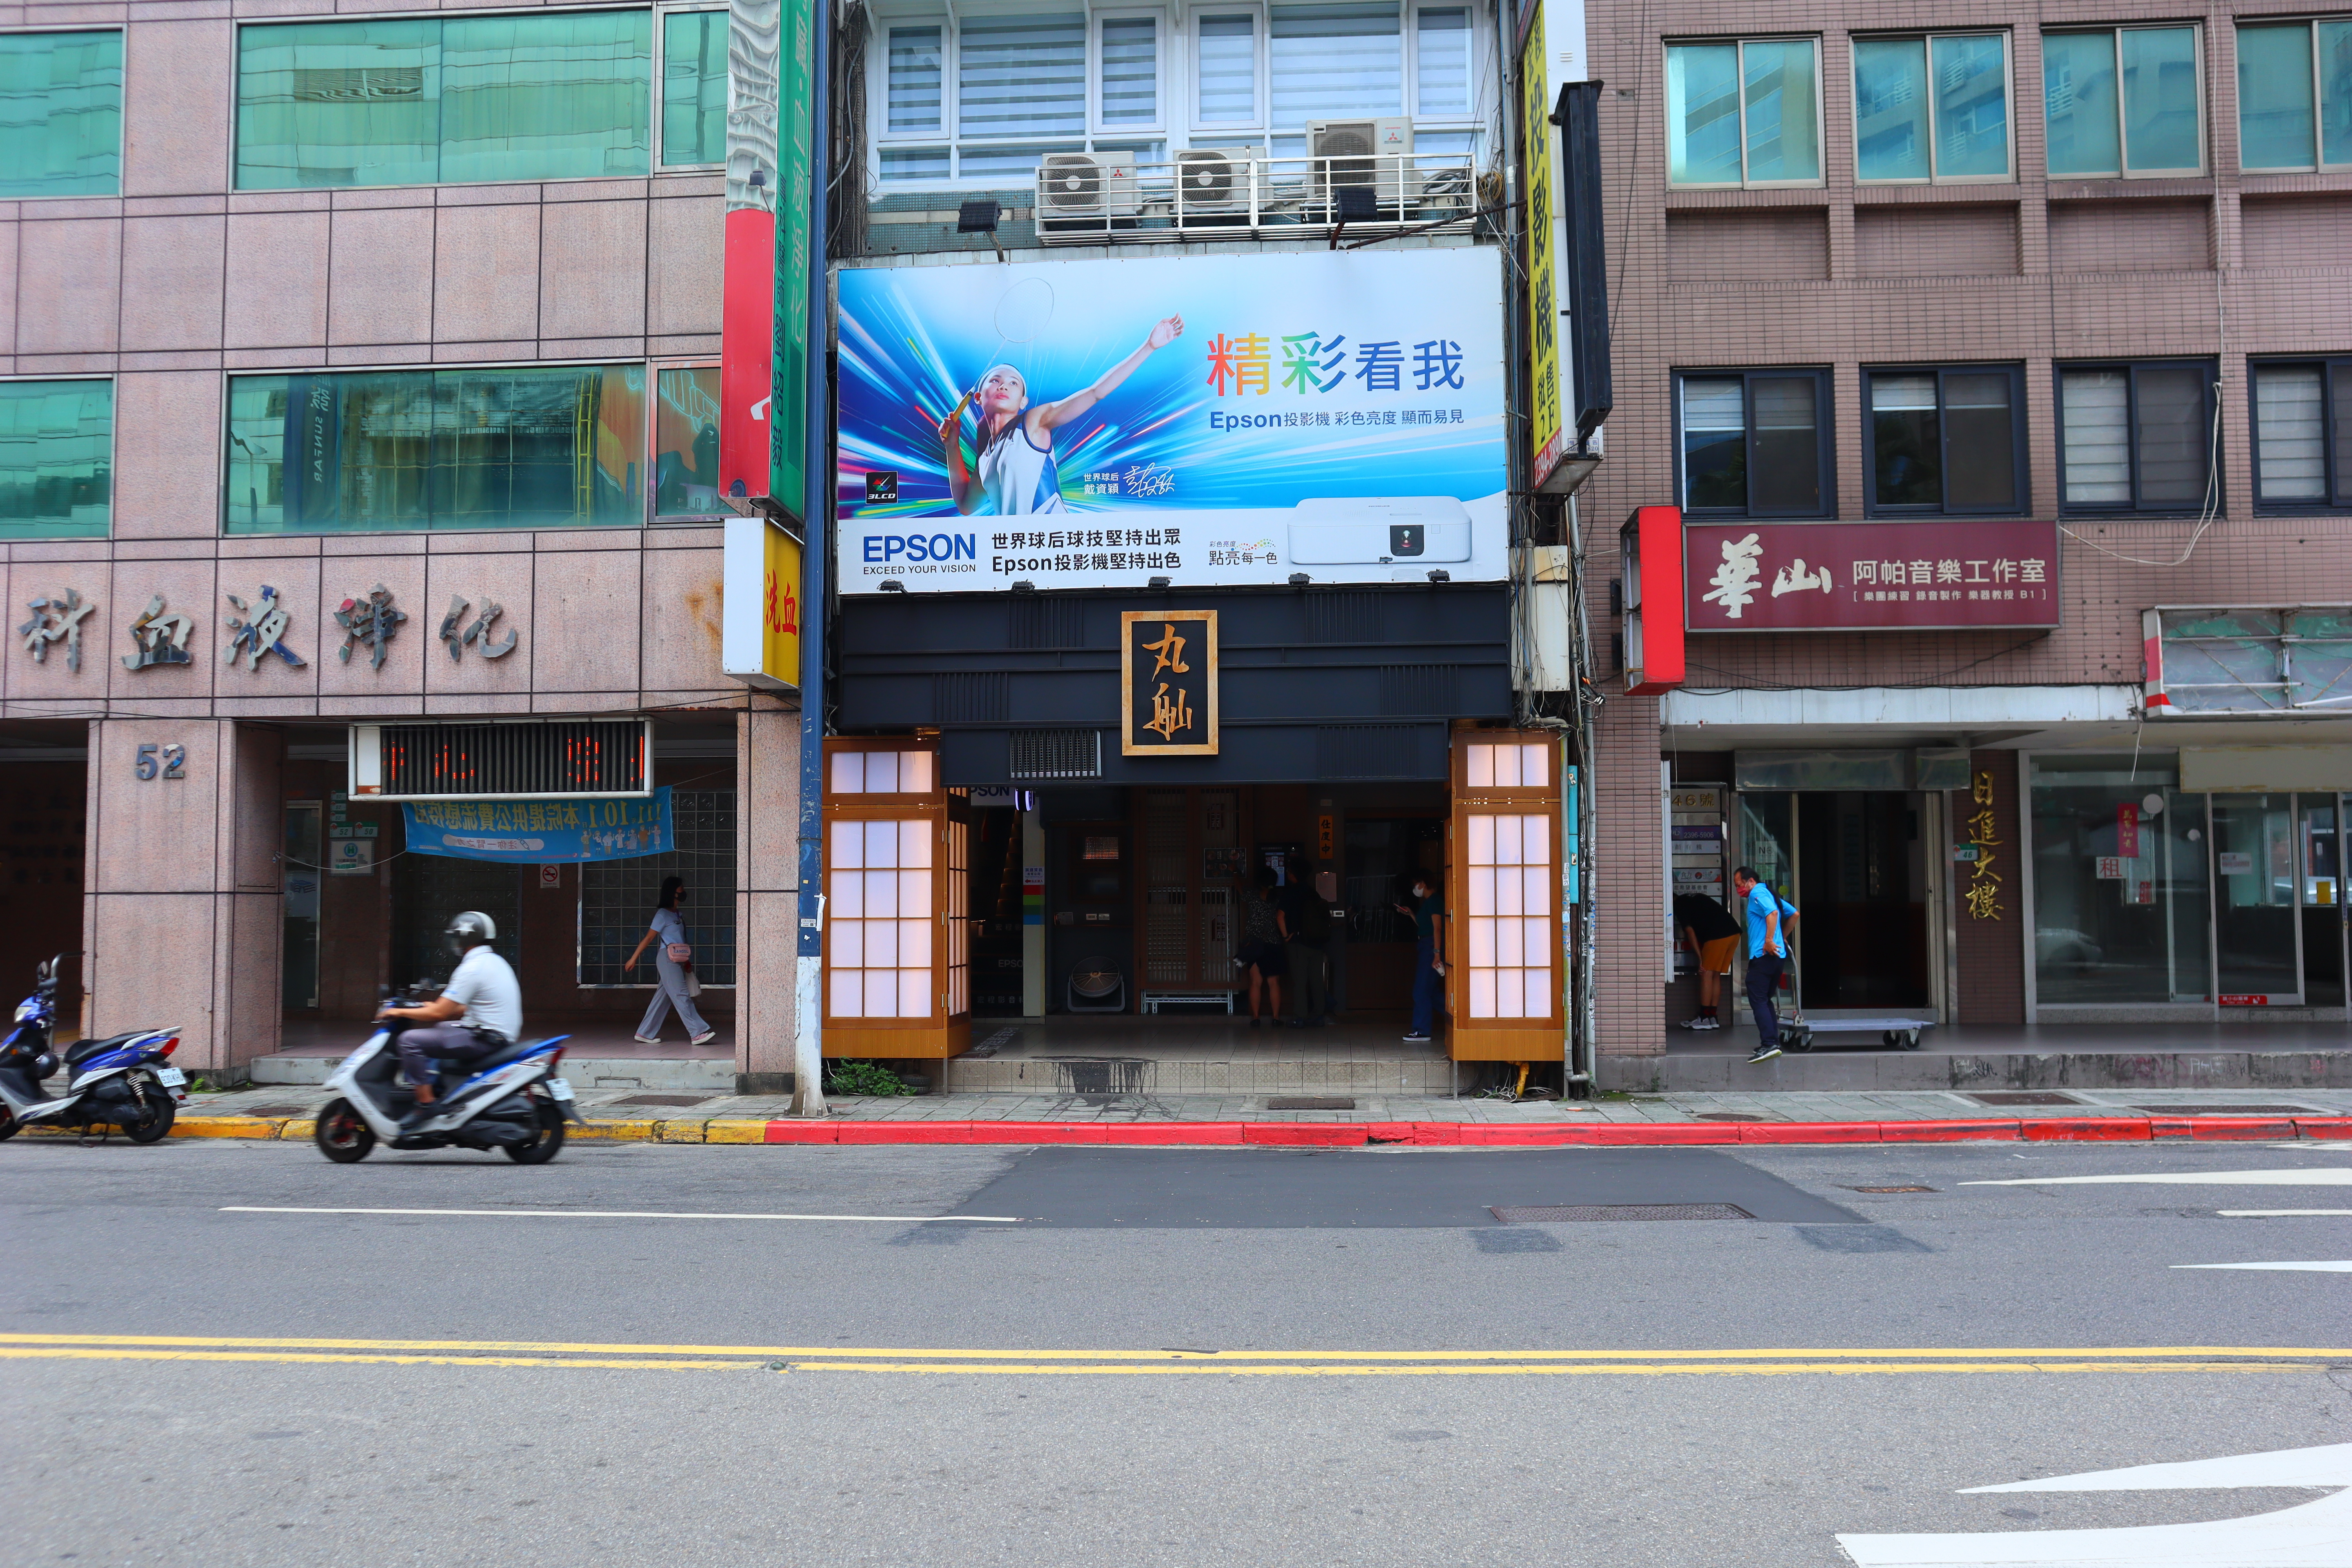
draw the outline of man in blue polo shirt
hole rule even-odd
[[[1746,990],[1759,1033],[1759,1046],[1749,1058],[1751,1064],[1782,1055],[1773,994],[1787,962],[1789,927],[1799,912],[1765,885],[1751,868],[1742,866],[1733,873],[1734,890],[1747,900],[1747,949]]]

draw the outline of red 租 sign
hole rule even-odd
[[[1965,627],[2053,627],[2060,624],[2058,524],[2016,520],[1939,521],[1829,522],[1687,522],[1685,529],[1684,571],[1686,629],[1703,632],[1939,629]]]

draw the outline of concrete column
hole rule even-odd
[[[279,1049],[282,1012],[282,736],[274,730],[211,719],[93,720],[89,730],[89,846],[83,939],[89,990],[84,1026],[96,1037],[147,1026],[177,1026],[182,1037],[176,1064],[235,1080],[251,1058]]]
[[[1660,773],[1659,702],[1654,698],[1612,695],[1601,710],[1595,728],[1596,752],[1590,773],[1596,797],[1591,891],[1596,903],[1596,1033],[1601,1089],[1648,1088],[1653,1075],[1643,1063],[1621,1058],[1656,1057],[1664,1050],[1666,833]]]
[[[769,698],[753,696],[754,708],[738,712],[737,900],[737,972],[735,1043],[740,1093],[782,1094],[791,1089],[794,1053],[800,716]]]

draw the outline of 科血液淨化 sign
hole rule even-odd
[[[843,593],[1003,591],[1023,582],[1039,589],[1282,584],[1299,572],[1320,583],[1503,579],[1508,563],[1500,260],[1491,247],[1412,251],[1151,258],[977,267],[845,268],[840,275],[838,558]]]
[[[1937,629],[1968,627],[2053,627],[2061,624],[2059,527],[2054,521],[1987,519],[1962,521],[1781,522],[1687,522],[1685,529],[1684,574],[1685,624],[1691,632]]]

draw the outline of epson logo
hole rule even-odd
[[[941,532],[927,535],[867,535],[864,541],[864,559],[866,563],[977,561],[977,534],[950,534]]]

